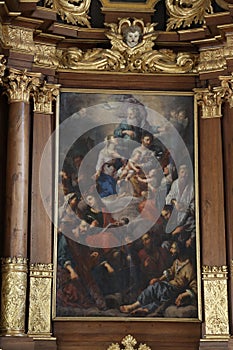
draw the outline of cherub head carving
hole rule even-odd
[[[132,25],[125,28],[124,29],[122,32],[123,34],[123,39],[126,44],[131,48],[135,47],[141,41],[142,33],[141,29],[140,27],[136,25]]]

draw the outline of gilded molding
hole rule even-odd
[[[116,11],[127,12],[125,11],[136,12],[142,10],[142,11],[154,13],[152,12],[156,11],[154,9],[156,5],[160,0],[148,0],[145,2],[135,2],[137,1],[127,3],[124,1],[119,2],[121,1],[114,2],[110,0],[100,0],[101,3],[103,7],[103,11]]]
[[[212,49],[214,50],[209,49],[205,51],[201,51],[199,57],[199,62],[197,67],[197,71],[200,72],[205,72],[225,69],[227,66],[226,53],[226,49],[224,48],[220,48],[218,49]]]
[[[78,1],[68,0],[45,0],[45,6],[49,6],[50,7],[59,14],[62,19],[68,23],[71,23],[75,25],[78,24],[89,27],[90,28],[91,26],[89,20],[90,18],[87,13],[88,13],[91,1],[92,0],[82,0]]]
[[[35,43],[35,48],[34,63],[39,66],[56,69],[59,65],[59,52],[56,48],[56,46],[52,45],[45,44],[39,43]]]
[[[111,344],[107,349],[108,350],[132,350],[136,350],[135,345],[136,347],[137,342],[135,338],[134,339],[132,335],[126,335],[121,342],[121,343],[124,347],[125,348],[121,349],[121,348],[120,344],[116,343]],[[151,348],[145,344],[140,344],[138,348],[136,349],[141,350],[151,350]]]
[[[24,71],[22,71],[15,69],[11,68],[10,67],[8,76],[5,77],[3,81],[4,81],[4,86],[6,90],[5,93],[7,94],[9,101],[9,103],[16,102],[22,102],[29,103],[30,96],[31,92],[37,88],[38,85],[39,87],[40,81],[41,73],[36,73]]]
[[[24,335],[25,333],[25,317],[27,281],[27,274],[28,270],[27,265],[27,259],[22,257],[16,257],[12,258],[8,257],[9,258],[2,258],[2,279],[1,302],[1,318],[0,331],[2,335],[13,335],[11,336]]]
[[[200,73],[205,73],[215,71],[219,71],[223,70],[227,68],[227,63],[228,59],[232,59],[233,53],[233,35],[231,34],[226,34],[226,41],[222,47],[218,48],[213,48],[207,47],[201,50],[199,56],[199,60],[197,66],[197,71]]]
[[[50,338],[52,334],[51,331],[51,293],[53,274],[53,264],[30,264],[30,279],[29,310],[28,333],[29,336],[35,338]]]
[[[0,38],[2,42],[3,47],[6,48],[10,48],[16,51],[20,51],[24,53],[27,53],[34,54],[35,49],[35,45],[33,39],[33,34],[34,30],[30,28],[26,28],[10,25],[1,25],[0,30]]]
[[[49,84],[45,82],[42,86],[35,90],[33,94],[34,106],[34,113],[49,114],[53,114],[52,107],[52,102],[56,100],[56,98],[59,94],[59,90],[60,86],[59,84]]]
[[[227,266],[203,266],[202,270],[203,280],[204,305],[205,319],[205,338],[210,340],[217,339],[225,339],[230,337],[229,332],[229,325],[228,302],[228,297],[227,276],[228,272]]]
[[[92,49],[85,52],[75,47],[64,50],[62,55],[60,68],[64,68],[73,69],[78,71],[89,70],[91,71],[98,70],[113,72],[151,73],[161,72],[166,73],[175,73],[179,74],[192,72],[196,61],[196,56],[192,54],[184,52],[176,53],[170,49],[153,50],[154,43],[157,37],[157,32],[154,31],[155,23],[144,25],[143,20],[136,19],[122,18],[117,25],[116,23],[107,24],[106,22],[105,26],[110,28],[105,34],[110,40],[112,46],[111,49]],[[139,28],[140,34],[140,39],[137,44],[132,47],[128,45],[125,39],[125,32],[135,28]]]
[[[167,11],[169,15],[169,18],[167,22],[167,31],[174,29],[177,29],[183,27],[188,27],[193,24],[203,23],[205,15],[213,13],[213,9],[211,5],[211,0],[175,0],[177,1],[169,0],[165,0]]]

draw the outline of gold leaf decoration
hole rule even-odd
[[[45,0],[45,6],[51,6],[53,10],[57,12],[63,20],[74,25],[80,24],[81,25],[86,26],[90,28],[91,26],[89,20],[90,18],[87,13],[88,13],[91,1],[92,0],[79,0],[81,1],[73,0]]]
[[[121,343],[124,347],[124,350],[136,350],[135,345],[136,347],[137,342],[135,338],[131,335],[127,335],[126,338],[125,336],[121,342]],[[110,345],[107,350],[123,350],[118,343],[114,343]],[[152,349],[145,344],[140,344],[138,348],[138,350],[150,350]]]
[[[22,257],[16,257],[10,258],[2,258],[2,280],[1,303],[1,324],[0,326],[2,335],[23,335],[25,328],[25,309],[27,282],[27,259]]]
[[[40,82],[41,73],[27,72],[27,70],[21,71],[10,67],[9,71],[9,75],[3,79],[4,85],[6,89],[5,93],[7,94],[10,101],[19,101],[27,103],[29,103],[30,96],[32,91],[33,91],[39,86]]]
[[[214,267],[207,266],[203,266],[203,274],[204,296],[205,318],[206,338],[217,338],[215,339],[224,338],[229,338],[229,328],[228,305],[227,276],[227,266],[212,266]]]
[[[51,335],[51,324],[50,320],[51,302],[51,291],[52,279],[53,275],[52,264],[32,264],[30,267],[30,295],[29,314],[28,335],[34,337],[44,337],[49,338]]]
[[[166,5],[167,11],[170,17],[167,22],[167,31],[183,27],[188,27],[192,24],[204,23],[204,16],[210,13],[213,13],[213,9],[211,5],[211,0],[166,0]]]
[[[101,70],[119,72],[146,73],[164,72],[167,73],[184,73],[191,72],[194,67],[196,59],[194,55],[189,53],[181,52],[177,54],[171,50],[166,49],[158,50],[153,50],[158,33],[154,31],[155,23],[144,25],[143,20],[124,18],[119,21],[118,25],[115,23],[105,24],[109,29],[105,34],[110,40],[112,47],[111,49],[92,49],[85,52],[77,48],[69,48],[64,51],[61,58],[60,68],[66,68],[78,70]],[[130,31],[135,32],[135,29],[140,32],[140,39],[132,47],[126,42],[125,33]]]

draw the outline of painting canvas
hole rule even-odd
[[[57,149],[55,256],[54,318],[111,319],[127,318],[159,319],[164,318],[197,320],[200,316],[199,308],[198,243],[198,216],[196,122],[193,95],[189,93],[94,90],[62,90],[60,95],[56,137]]]

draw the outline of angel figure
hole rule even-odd
[[[123,41],[131,48],[132,48],[138,45],[142,38],[142,32],[140,27],[136,25],[132,25],[127,27],[123,30]]]

